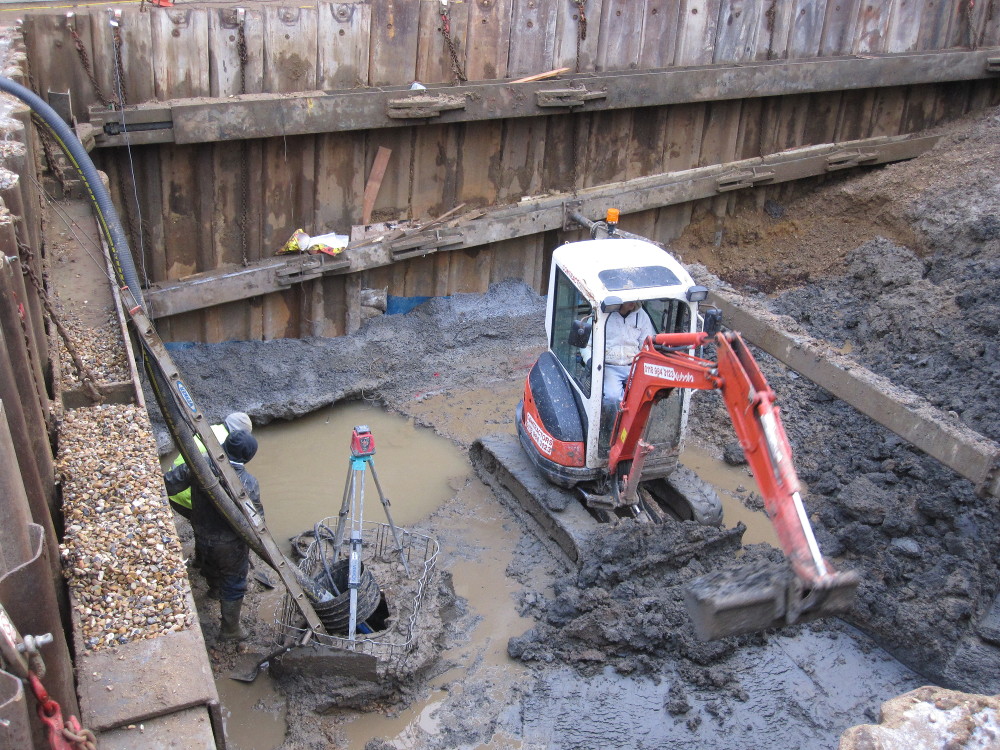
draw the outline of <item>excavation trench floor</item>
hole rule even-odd
[[[825,552],[862,575],[858,604],[846,618],[712,644],[697,642],[683,612],[679,585],[698,572],[736,561],[737,552],[710,532],[687,526],[651,529],[627,525],[599,538],[581,569],[570,570],[471,474],[417,527],[443,541],[429,631],[437,636],[404,677],[371,690],[324,680],[279,680],[287,705],[286,749],[326,746],[425,748],[482,747],[661,747],[672,739],[720,748],[835,747],[844,728],[876,719],[880,702],[920,684],[940,683],[973,692],[1000,692],[995,634],[984,626],[998,590],[999,530],[997,500],[977,498],[971,485],[766,356],[762,357],[808,490],[805,502]],[[842,176],[793,201],[776,190],[763,212],[739,211],[717,247],[698,233],[708,225],[697,220],[676,247],[709,283],[730,282],[772,310],[793,316],[790,323],[851,352],[865,365],[920,393],[991,439],[1000,437],[994,405],[999,398],[996,282],[1000,275],[1000,224],[997,220],[998,112],[953,126],[927,157],[856,176]],[[233,408],[248,411],[258,424],[291,419],[348,399],[373,398],[465,448],[479,435],[509,431],[526,372],[543,347],[543,299],[519,283],[504,282],[486,293],[432,300],[406,315],[373,319],[351,338],[192,345],[175,349],[175,359],[201,407],[216,421]],[[720,457],[733,435],[717,398],[701,393],[692,411],[691,432],[707,452]],[[210,624],[206,634],[218,674],[224,674],[237,655],[233,647],[215,648]],[[774,557],[765,545],[743,548],[743,557]],[[693,545],[703,551],[694,557],[677,552]],[[213,623],[208,602],[201,620]],[[170,447],[161,427],[161,450]]]

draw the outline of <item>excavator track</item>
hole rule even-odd
[[[470,448],[469,458],[477,474],[507,504],[517,512],[526,513],[540,529],[540,535],[555,542],[573,564],[579,561],[584,542],[601,523],[617,523],[620,519],[614,512],[597,507],[587,509],[578,491],[557,487],[544,479],[527,456],[515,436],[493,435],[476,439]],[[722,521],[722,503],[712,488],[689,469],[681,466],[671,477],[643,483],[640,487],[636,520],[642,522],[668,522],[672,520],[694,520],[704,525],[720,525]]]

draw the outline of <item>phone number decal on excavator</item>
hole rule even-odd
[[[691,383],[695,382],[695,377],[690,373],[685,373],[679,372],[670,367],[647,362],[644,362],[644,374],[648,376],[671,381],[685,383]]]
[[[531,414],[527,414],[525,420],[526,429],[540,449],[548,455],[552,455],[553,445],[553,438],[544,432],[540,426],[536,423]]]

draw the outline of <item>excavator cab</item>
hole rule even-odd
[[[520,425],[528,434],[541,471],[554,483],[567,487],[598,479],[606,466],[615,412],[603,404],[605,333],[608,318],[625,302],[639,302],[656,333],[694,332],[697,320],[697,303],[687,300],[687,291],[696,286],[684,268],[667,253],[651,243],[628,239],[582,241],[558,248],[553,255],[546,323],[549,348],[533,372],[537,393],[529,381]],[[650,420],[657,433],[649,438],[656,445],[657,461],[645,468],[649,479],[670,474],[676,464],[691,396],[689,391],[680,390],[662,403],[655,418]],[[553,454],[547,455],[548,440],[534,441],[533,436],[541,436],[534,426],[553,425]],[[617,268],[608,268],[609,257],[615,258]]]

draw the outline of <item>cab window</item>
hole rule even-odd
[[[590,304],[562,271],[557,268],[554,296],[551,349],[581,390],[588,399],[591,393],[591,373],[588,364],[591,358],[592,330],[594,319],[594,310]]]
[[[669,299],[657,299],[645,301],[643,305],[650,318],[657,333],[678,333],[690,331],[691,309],[685,300]]]

